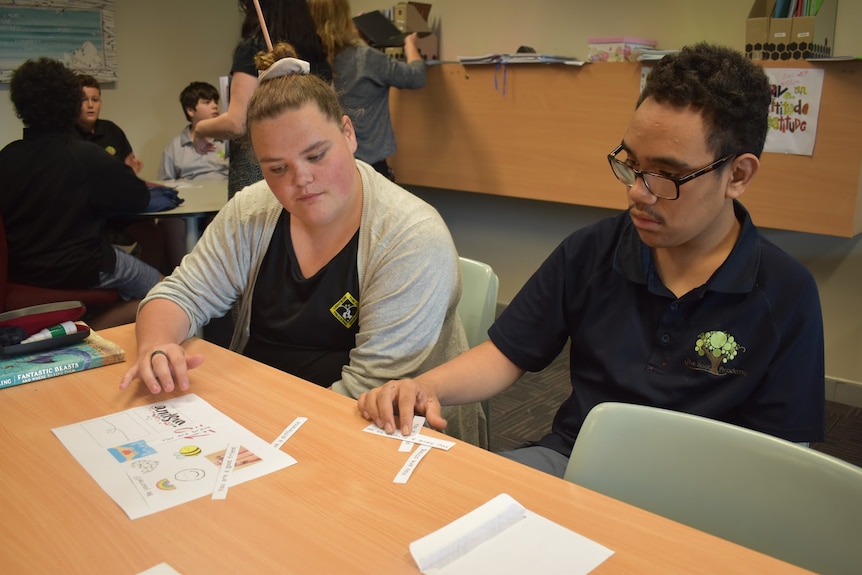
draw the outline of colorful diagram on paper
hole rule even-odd
[[[115,447],[109,448],[108,451],[118,462],[123,463],[151,455],[156,454],[156,450],[151,447],[144,441],[137,441]]]

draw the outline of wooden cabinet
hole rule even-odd
[[[464,66],[453,63],[429,67],[426,87],[420,90],[392,90],[391,105],[399,152],[391,159],[398,183],[617,209],[626,208],[625,188],[613,177],[605,156],[620,143],[640,92],[641,63],[592,63],[581,66],[521,64]],[[765,63],[764,66],[792,68],[822,67],[825,71],[817,138],[813,157],[764,153],[761,171],[742,199],[758,226],[848,237],[862,232],[862,66],[860,61],[816,63]]]

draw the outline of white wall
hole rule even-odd
[[[500,2],[496,0],[433,0],[430,20],[439,27],[442,58],[452,60],[460,56],[512,51],[527,44],[542,52],[585,58],[589,36],[625,35],[655,38],[664,49],[705,39],[741,49],[744,43],[744,23],[752,0],[726,0],[720,3],[701,0],[617,0],[609,3],[590,0],[539,0],[532,2]],[[119,78],[116,87],[105,89],[103,115],[122,126],[145,165],[144,176],[153,177],[164,145],[185,122],[177,100],[179,92],[191,80],[215,82],[228,71],[241,19],[235,0],[115,0]],[[435,205],[447,220],[461,254],[493,264],[501,280],[500,302],[507,303],[563,236],[612,212],[606,210],[444,190],[416,189],[417,193]],[[818,279],[825,319],[828,376],[862,383],[862,245],[862,237],[849,239],[767,230],[767,235],[808,266]],[[835,53],[862,56],[862,1],[839,0]],[[8,99],[8,85],[0,86],[0,146],[20,137],[21,126]],[[355,12],[388,7],[386,0],[351,0]]]

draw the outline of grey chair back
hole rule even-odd
[[[714,420],[663,409],[619,403],[599,404],[589,413],[574,446],[565,476],[567,480],[671,519],[813,571],[828,573],[862,573],[862,468],[808,448],[769,435]]]

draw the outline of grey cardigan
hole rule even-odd
[[[461,289],[458,255],[448,229],[436,209],[383,177],[363,162],[356,160],[364,190],[357,259],[359,286],[359,330],[349,363],[342,368],[341,379],[333,383],[332,390],[352,398],[391,379],[414,377],[466,351],[466,338],[456,311]],[[198,244],[177,269],[149,293],[142,305],[155,298],[167,298],[183,308],[190,322],[189,338],[213,317],[222,317],[237,303],[236,327],[229,347],[240,353],[248,342],[252,296],[258,271],[283,208],[263,180],[250,186],[234,196],[209,225]],[[447,433],[481,446],[486,446],[484,414],[478,404],[444,409],[449,423]]]

